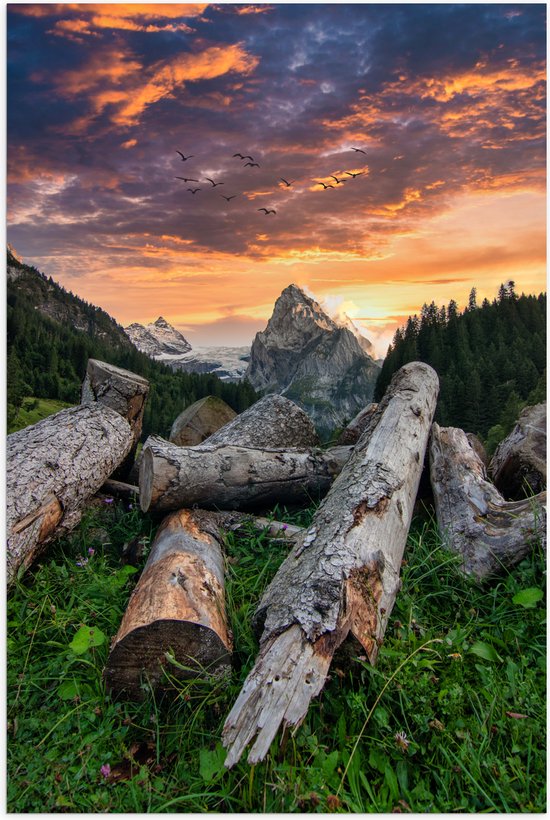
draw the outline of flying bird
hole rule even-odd
[[[255,167],[260,167],[259,163],[252,162],[248,162],[242,167],[248,167],[246,166]]]
[[[198,182],[198,180],[189,178],[184,178],[177,176],[175,178],[182,180],[187,183],[188,182]]]
[[[335,180],[337,184],[343,183],[344,181],[339,179],[336,177],[332,175],[328,175]]]
[[[254,161],[253,157],[252,157],[248,155],[245,156],[240,153],[235,153],[234,155],[233,153],[233,158],[237,157],[243,160],[247,159],[251,161]]]
[[[190,155],[186,157],[183,153],[176,149],[176,152],[181,155],[182,161],[185,161],[189,159],[195,155]]]
[[[186,190],[190,191],[192,194],[196,194],[197,191],[202,190],[199,188],[192,189],[190,188]]]
[[[221,182],[214,182],[212,179],[208,178],[204,178],[211,183],[213,187],[215,187],[219,185],[223,185],[225,183]]]
[[[349,172],[344,172],[347,174],[351,176],[353,177],[351,178],[355,178],[358,176],[364,173],[365,172],[355,172],[357,173]]]
[[[368,153],[362,149],[357,148],[353,147],[351,147],[351,150],[362,153],[366,155]]]
[[[259,208],[258,211],[262,211],[267,215],[271,213],[276,214],[276,211],[272,209],[263,208]]]
[[[296,181],[292,181],[290,182],[283,178],[278,178],[288,187],[289,187]]]
[[[222,195],[220,194],[225,200],[229,202],[229,201],[237,196],[238,195],[234,195],[228,196]]]
[[[323,185],[324,189],[330,188],[334,188],[335,187],[329,184],[330,185],[328,185],[323,182],[318,182],[317,184]]]

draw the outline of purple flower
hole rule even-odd
[[[93,556],[95,553],[95,549],[90,547],[89,549],[88,547],[88,554],[89,556]]]
[[[133,509],[133,504],[131,503],[128,504],[128,508],[129,510]]]
[[[76,560],[76,565],[77,567],[81,567],[85,566],[88,562],[88,560],[87,558],[83,558],[80,556],[78,556],[78,560]]]
[[[113,503],[114,499],[111,497],[107,498],[106,498],[103,500],[105,504],[109,504]]]
[[[284,531],[288,528],[288,526],[286,523],[282,525],[281,529]]]
[[[100,769],[101,774],[106,778],[110,775],[111,771],[111,768],[109,763],[102,765]]]

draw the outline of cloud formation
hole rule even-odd
[[[266,317],[281,289],[299,276],[323,297],[352,301],[363,315],[372,315],[368,300],[376,298],[388,317],[401,314],[432,289],[448,299],[450,291],[483,276],[488,295],[514,262],[520,287],[522,258],[530,287],[544,287],[544,254],[539,241],[529,247],[527,238],[544,234],[545,136],[545,7],[535,5],[201,4],[14,4],[8,6],[8,238],[23,256],[55,277],[71,277],[71,289],[85,292],[118,317],[133,308],[136,321],[166,315],[176,287],[194,295],[174,308],[179,317],[187,310],[189,323],[229,320],[222,299],[211,313],[198,306],[212,299],[211,286],[221,281],[241,298],[239,316]],[[133,305],[116,296],[116,285],[134,277],[138,294]],[[445,240],[433,231],[446,217],[456,226]],[[108,290],[98,291],[91,278],[111,271]],[[424,276],[406,255],[421,247]],[[396,288],[402,273],[411,283],[405,299]],[[478,208],[467,219],[464,200],[484,203]],[[509,217],[521,202],[528,220]],[[393,293],[394,307],[381,297],[384,287]],[[494,240],[494,219],[501,225],[499,242]]]

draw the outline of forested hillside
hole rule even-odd
[[[257,395],[248,382],[227,383],[210,374],[175,373],[167,366],[150,359],[136,349],[125,335],[121,327],[104,311],[80,299],[34,269],[19,262],[8,251],[8,264],[12,272],[7,285],[7,381],[8,426],[26,396],[59,400],[78,404],[88,358],[97,358],[140,374],[150,381],[151,389],[145,412],[144,435],[151,433],[167,436],[173,421],[184,408],[203,396],[218,395],[239,413],[256,401]]]
[[[546,294],[517,296],[514,281],[500,286],[497,298],[490,302],[486,298],[480,307],[476,302],[476,290],[472,289],[467,306],[462,313],[453,299],[447,306],[437,307],[434,302],[424,305],[420,316],[409,317],[405,327],[397,330],[382,367],[375,389],[375,400],[380,400],[394,372],[409,361],[420,360],[433,366],[440,378],[440,392],[435,419],[441,425],[459,427],[487,439],[489,447],[510,431],[523,405],[544,401],[546,389]]]

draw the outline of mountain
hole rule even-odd
[[[21,262],[15,253],[8,248],[7,261],[7,391],[8,425],[17,425],[17,414],[25,397],[56,400],[76,404],[80,401],[80,390],[89,358],[96,358],[138,373],[151,381],[151,391],[145,409],[143,437],[151,433],[167,437],[174,420],[187,406],[208,395],[219,396],[238,413],[248,408],[258,397],[246,380],[235,383],[223,382],[212,373],[178,372],[138,350],[131,341],[122,327],[103,310],[84,301],[32,267]]]
[[[163,317],[159,317],[156,321],[145,326],[138,323],[134,323],[125,328],[126,333],[138,349],[150,357],[166,364],[174,371],[212,374],[224,381],[238,381],[243,379],[246,371],[250,352],[250,347],[201,347],[193,348],[183,335],[167,322]]]
[[[191,346],[184,336],[171,325],[161,316],[154,322],[144,326],[138,323],[134,323],[125,328],[126,333],[137,348],[152,358],[168,362],[175,357],[179,357],[191,350]]]
[[[323,436],[350,419],[371,400],[380,368],[363,348],[354,332],[330,318],[315,300],[306,295],[297,285],[292,284],[285,288],[275,304],[274,310],[265,330],[256,334],[252,347],[250,361],[246,377],[257,390],[280,393],[296,402],[310,415]]]
[[[360,346],[373,360],[375,355],[375,350],[373,345],[367,337],[365,337],[360,329],[353,320],[346,314],[344,314],[344,320],[340,322],[340,326],[345,327],[353,333],[357,340]]]

